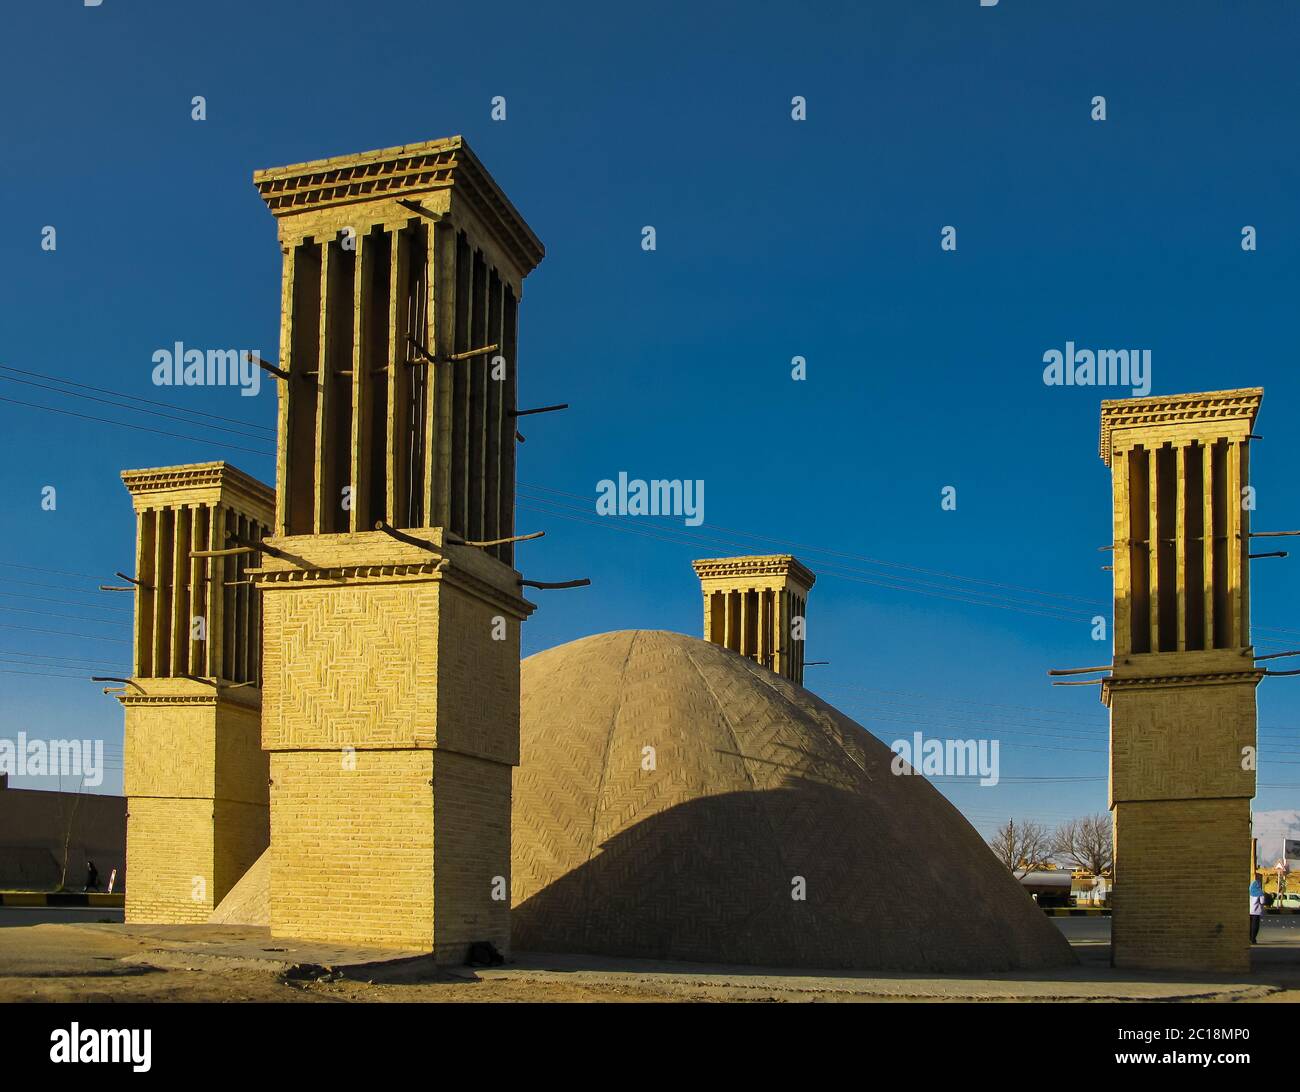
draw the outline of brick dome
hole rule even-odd
[[[1032,969],[1072,963],[1074,954],[1055,926],[1037,909],[961,814],[922,777],[892,775],[888,746],[806,690],[726,649],[681,634],[637,630],[591,636],[532,656],[522,663],[521,764],[515,773],[512,824],[512,949],[777,966],[944,971]],[[801,876],[807,898],[791,898]]]

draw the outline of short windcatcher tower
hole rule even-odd
[[[693,567],[701,582],[704,607],[704,639],[728,648],[797,683],[803,682],[807,596],[815,581],[815,575],[791,555],[770,555],[694,560]]]
[[[159,923],[202,922],[268,844],[268,764],[259,742],[261,624],[258,597],[246,573],[251,546],[231,547],[232,539],[255,544],[269,530],[275,501],[270,488],[223,462],[123,471],[122,478],[131,495],[137,522],[133,672],[119,697],[125,709],[125,793],[128,798],[126,921]]]

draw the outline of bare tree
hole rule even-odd
[[[1021,869],[1032,871],[1050,863],[1052,852],[1052,840],[1046,826],[1027,820],[1009,820],[989,841],[990,848],[1008,869],[1014,872]]]
[[[1113,864],[1113,846],[1111,817],[1104,813],[1067,821],[1058,828],[1052,840],[1054,853],[1096,877],[1101,877],[1110,872]]]
[[[84,782],[79,782],[77,791],[73,800],[65,832],[62,864],[58,890],[62,891],[67,889],[67,879],[70,845],[76,815],[81,798],[81,791]]]

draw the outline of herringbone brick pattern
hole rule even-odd
[[[265,596],[266,632],[277,635],[277,641],[268,641],[265,654],[266,692],[275,696],[265,707],[262,744],[268,749],[356,745],[399,746],[432,741],[437,671],[436,612],[434,584],[414,585],[312,588],[281,591]]]
[[[1112,801],[1250,798],[1255,791],[1254,765],[1242,763],[1246,748],[1255,747],[1255,677],[1249,675],[1236,684],[1208,681],[1204,685],[1156,686],[1148,689],[1133,687],[1114,690],[1111,701],[1112,722],[1120,728],[1111,735]]]
[[[1069,947],[956,810],[920,777],[892,775],[888,747],[805,690],[731,651],[681,634],[627,630],[591,637],[532,656],[522,666],[521,758],[513,798],[512,888],[514,949],[794,966],[958,970],[1041,967],[1071,962]],[[801,877],[807,898],[792,898]]]

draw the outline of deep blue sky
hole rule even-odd
[[[1258,528],[1298,527],[1295,313],[1300,286],[1298,99],[1294,57],[1300,9],[1273,2],[1003,2],[658,4],[634,11],[603,5],[104,1],[98,9],[67,1],[7,5],[0,130],[0,363],[269,426],[275,394],[151,387],[151,352],[174,343],[278,352],[279,260],[274,224],[249,180],[253,169],[462,133],[547,246],[548,257],[526,283],[521,320],[521,404],[573,403],[569,412],[527,421],[519,479],[578,509],[520,508],[519,528],[549,535],[519,549],[524,574],[546,580],[591,576],[590,590],[545,593],[525,632],[526,653],[605,629],[652,627],[699,633],[700,602],[690,558],[780,548],[718,531],[720,526],[858,557],[795,550],[821,576],[810,602],[809,684],[886,740],[912,732],[1001,739],[1003,778],[1093,778],[944,788],[983,831],[1011,813],[1053,822],[1105,807],[1105,715],[1094,688],[1051,688],[1047,668],[1105,662],[1087,619],[1108,607],[1109,479],[1097,455],[1098,401],[1125,391],[1044,387],[1041,356],[1050,347],[1151,348],[1155,394],[1262,384],[1267,390],[1254,457]],[[86,594],[132,560],[133,524],[119,469],[222,458],[271,481],[273,459],[221,446],[221,435],[0,380],[0,395],[218,440],[215,447],[0,403],[0,454],[8,503],[0,508],[0,665],[3,675],[0,734],[101,735],[120,748],[122,712],[71,660],[127,661],[126,596]],[[633,476],[705,480],[707,543],[682,542],[680,522],[620,531],[591,515],[596,482],[624,470]],[[1264,760],[1260,808],[1296,807],[1300,797],[1299,681],[1268,679],[1259,689]],[[1255,562],[1255,622],[1297,632],[1256,634],[1273,649],[1298,645],[1296,560]],[[1022,592],[872,565],[864,557],[1080,599],[1029,597],[1052,617],[990,605]],[[1108,121],[1089,120],[1092,96],[1107,97]],[[958,228],[958,251],[940,251],[942,226]],[[943,486],[958,487],[958,511],[940,511]],[[791,96],[807,97],[808,121],[791,121]],[[58,487],[58,511],[41,511],[40,489]],[[494,95],[507,96],[508,121],[489,120]],[[192,96],[207,97],[208,121],[190,120]],[[1245,224],[1259,229],[1258,252],[1240,249]],[[807,382],[789,379],[794,354],[808,359]],[[40,250],[43,226],[58,228],[58,251]],[[640,249],[645,224],[657,228],[657,252]],[[123,640],[36,634],[33,627]]]

